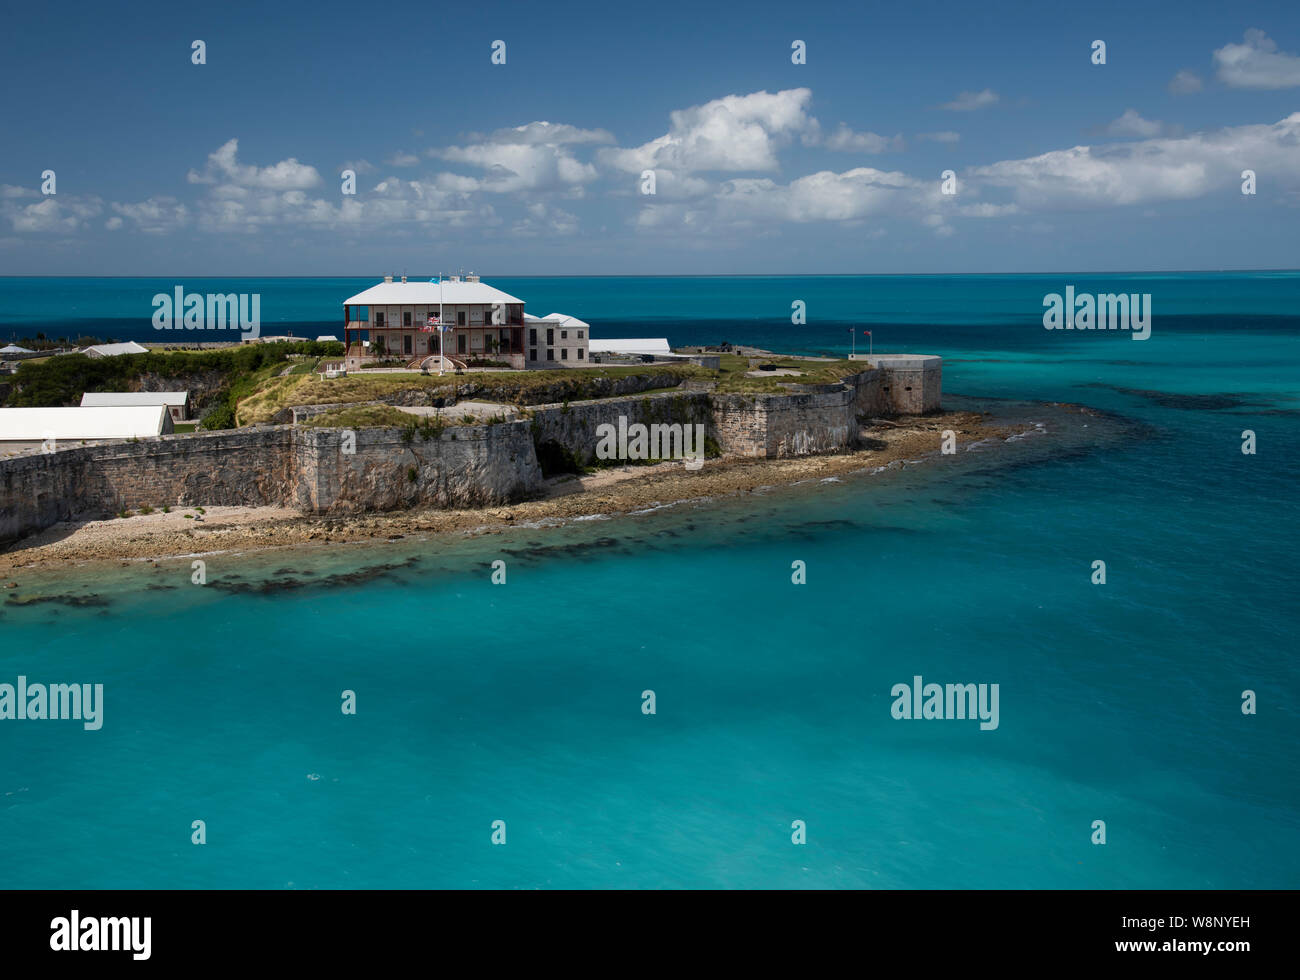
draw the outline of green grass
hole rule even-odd
[[[364,405],[347,407],[327,411],[303,420],[298,424],[305,428],[339,428],[408,427],[419,418],[388,405]]]
[[[617,378],[664,372],[682,379],[714,376],[712,372],[690,365],[646,365],[585,370],[528,371],[436,376],[414,373],[395,375],[359,376],[351,373],[347,378],[321,379],[312,375],[265,379],[238,406],[237,419],[240,425],[269,421],[276,413],[289,406],[381,400],[403,392],[422,391],[430,397],[450,395],[471,385],[475,386],[475,398],[500,401],[512,404],[535,404],[551,398],[576,401],[598,396],[591,383],[598,378]]]

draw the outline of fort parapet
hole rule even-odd
[[[701,424],[724,455],[771,458],[844,451],[856,446],[864,422],[875,416],[929,413],[940,409],[942,360],[932,356],[883,356],[836,385],[788,385],[784,393],[737,394],[687,390],[532,407],[527,420],[448,427],[434,434],[395,428],[356,429],[348,441],[342,429],[273,425],[70,447],[51,453],[0,458],[0,543],[7,543],[62,521],[108,517],[121,511],[164,506],[281,505],[313,513],[351,513],[425,507],[455,508],[487,506],[518,501],[538,492],[543,480],[537,449],[546,444],[558,445],[579,465],[593,462],[601,423]]]

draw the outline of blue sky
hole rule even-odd
[[[0,97],[0,273],[59,275],[366,275],[463,269],[492,274],[948,273],[1300,267],[1300,3],[1209,3],[903,3],[403,4],[266,3],[10,6],[2,42],[7,79]],[[1256,171],[1257,194],[1242,195],[1241,170]],[[356,195],[343,195],[340,173],[356,170]],[[1091,64],[1093,40],[1106,41],[1106,65]],[[941,194],[942,171],[957,173],[956,194]],[[806,41],[806,64],[791,63],[792,41]],[[192,64],[193,40],[206,42],[206,64]],[[56,172],[55,195],[41,194],[44,170]],[[491,64],[493,41],[505,41],[505,64]],[[644,170],[655,172],[655,195],[642,194]]]

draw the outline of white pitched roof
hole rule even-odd
[[[333,335],[321,335],[316,338],[316,342],[337,342],[337,337]]]
[[[131,407],[60,407],[0,408],[0,441],[25,441],[38,442],[50,438],[73,441],[80,440],[121,439],[162,434],[168,413],[164,405]]]
[[[158,405],[177,406],[184,406],[188,399],[188,391],[178,392],[91,392],[83,393],[81,407],[150,406]]]
[[[126,354],[148,353],[148,348],[134,342],[99,345],[86,348],[87,353],[93,351],[104,356],[114,356]]]
[[[440,284],[432,282],[381,282],[344,301],[344,305],[436,305],[440,302],[447,305],[490,304],[499,303],[520,304],[524,301],[482,282],[449,281],[445,280]]]
[[[545,321],[554,323],[569,327],[588,327],[589,324],[574,317],[557,313],[552,313],[540,319]]]
[[[671,350],[666,338],[641,338],[637,339],[590,339],[589,348],[592,353],[651,354],[670,354]]]
[[[35,352],[19,346],[11,344],[0,349],[0,354],[18,354],[33,353]]]

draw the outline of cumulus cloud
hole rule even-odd
[[[5,193],[0,199],[0,216],[10,222],[13,231],[27,233],[61,232],[68,233],[81,229],[92,219],[103,212],[103,200],[93,196],[49,195],[35,203],[23,205],[19,202],[33,195]]]
[[[953,101],[943,104],[941,108],[952,111],[972,111],[988,107],[999,102],[999,95],[992,90],[987,88],[978,92],[962,91]]]
[[[1226,45],[1214,52],[1213,57],[1219,79],[1229,86],[1240,88],[1277,89],[1300,86],[1300,56],[1277,51],[1277,44],[1260,29],[1250,29],[1245,32],[1243,43]]]
[[[172,231],[187,224],[190,218],[190,213],[187,207],[172,197],[163,196],[150,198],[145,201],[134,203],[113,203],[111,207],[115,214],[105,225],[110,231],[122,228],[124,218],[133,222],[140,231],[152,234],[159,234]]]
[[[1241,170],[1248,168],[1274,173],[1283,186],[1300,184],[1300,111],[1274,124],[1247,125],[1177,138],[1157,138],[1122,144],[1071,147],[1024,159],[1005,161],[971,169],[966,177],[978,184],[1006,189],[1023,209],[1070,208],[1133,204],[1200,197],[1217,189],[1227,190],[1239,183]]]
[[[646,169],[663,169],[684,173],[707,171],[773,171],[778,169],[776,151],[795,135],[810,131],[817,125],[807,111],[811,96],[810,89],[800,88],[771,93],[764,91],[743,95],[732,95],[670,113],[669,132],[638,147],[604,150],[599,159],[613,168],[629,172],[640,172]]]
[[[1163,122],[1145,119],[1134,109],[1129,108],[1121,116],[1110,123],[1105,130],[1106,135],[1122,137],[1132,137],[1149,138],[1161,135],[1170,135],[1173,127],[1168,127]]]
[[[1168,84],[1167,88],[1170,93],[1176,95],[1192,94],[1201,91],[1203,87],[1202,79],[1195,73],[1187,69],[1182,69],[1175,74]]]
[[[242,188],[255,188],[278,191],[303,190],[319,185],[323,181],[315,168],[298,162],[295,158],[289,158],[273,165],[261,168],[251,165],[241,165],[238,161],[238,140],[232,138],[211,154],[203,171],[190,170],[187,176],[188,182],[196,184],[225,185]]]
[[[561,145],[538,143],[504,143],[488,142],[459,147],[450,147],[430,152],[448,162],[464,163],[483,169],[486,174],[476,182],[476,189],[493,192],[508,192],[573,189],[596,179],[598,171],[592,164],[580,161]]]
[[[471,134],[467,141],[475,143],[542,144],[562,145],[575,144],[602,144],[615,142],[612,134],[603,129],[588,130],[566,124],[557,124],[544,121],[535,121],[524,125],[499,129],[487,135]]]
[[[944,143],[955,143],[960,141],[960,134],[953,131],[936,131],[938,132],[918,133],[915,138],[919,141],[930,141]]]
[[[900,133],[892,137],[886,137],[870,132],[855,132],[843,123],[821,142],[829,150],[861,152],[875,154],[893,151],[901,151],[905,148],[903,138]]]

